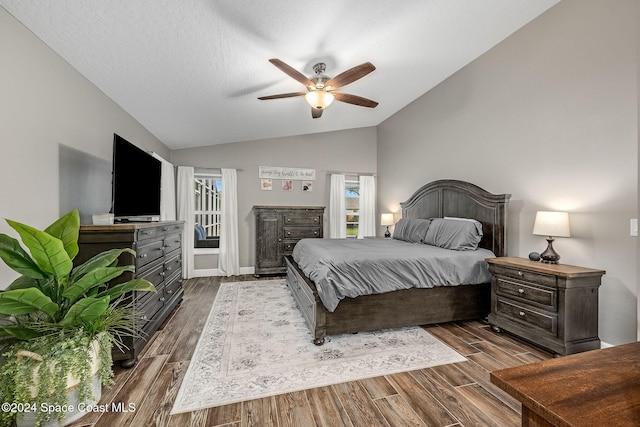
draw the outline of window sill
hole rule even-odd
[[[219,253],[219,248],[194,248],[194,255],[218,255]]]

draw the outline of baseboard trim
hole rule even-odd
[[[195,269],[193,277],[203,277],[220,276],[224,276],[218,269]],[[250,274],[254,274],[256,268],[252,267],[241,267],[239,274],[243,275]]]

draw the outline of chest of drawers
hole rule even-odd
[[[136,251],[135,260],[131,254],[123,254],[118,265],[135,265],[135,272],[126,272],[111,283],[113,285],[137,278],[143,278],[150,281],[158,292],[131,292],[128,296],[127,302],[131,302],[136,313],[137,328],[143,332],[141,337],[123,337],[126,348],[120,349],[114,347],[112,355],[124,367],[132,367],[148,340],[182,299],[182,261],[181,248],[183,223],[175,220],[165,222],[141,223],[126,223],[111,225],[84,225],[80,227],[79,244],[79,253],[74,261],[77,265],[108,249],[130,248]]]
[[[560,355],[565,355],[600,348],[600,340],[598,336],[598,290],[601,283],[601,278],[605,271],[561,264],[547,264],[514,257],[487,258],[492,275],[490,323],[495,330],[505,330]]]
[[[323,238],[323,221],[324,207],[314,206],[303,206],[299,207],[289,206],[254,206],[256,234],[255,269],[255,275],[270,274],[281,274],[287,271],[284,257],[291,254],[297,242],[304,238]]]

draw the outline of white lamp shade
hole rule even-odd
[[[381,215],[381,225],[386,226],[394,225],[394,218],[392,213],[384,213],[382,214]]]
[[[328,92],[321,90],[313,90],[304,95],[307,102],[312,108],[319,109],[323,109],[327,107],[332,103],[334,99],[334,95]]]
[[[570,237],[570,230],[568,212],[537,211],[536,217],[533,229],[533,234],[538,235],[556,237]]]

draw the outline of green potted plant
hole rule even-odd
[[[6,221],[18,234],[26,251],[19,241],[5,234],[0,234],[0,256],[6,265],[21,275],[0,293],[0,396],[4,404],[0,416],[0,425],[9,425],[15,421],[39,426],[43,423],[70,423],[82,415],[81,411],[99,400],[102,385],[110,385],[113,376],[111,354],[112,345],[122,346],[121,337],[136,334],[134,311],[123,299],[126,293],[132,291],[155,291],[154,285],[142,278],[111,286],[107,284],[126,271],[134,271],[134,265],[118,266],[118,258],[125,252],[136,254],[129,248],[109,250],[97,255],[81,265],[74,267],[73,260],[79,251],[78,242],[80,223],[78,211],[74,210],[60,218],[43,231],[11,220]]]

